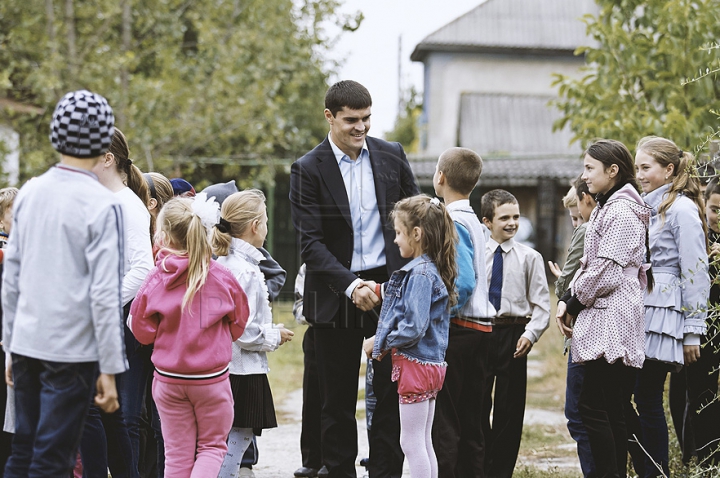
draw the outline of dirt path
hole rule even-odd
[[[290,478],[301,463],[299,440],[301,427],[302,390],[296,390],[290,394],[286,400],[278,405],[277,409],[280,422],[279,428],[264,431],[258,442],[260,453],[259,464],[254,468],[257,478]],[[580,477],[579,465],[575,453],[575,444],[570,437],[565,426],[566,421],[561,410],[530,408],[525,409],[525,427],[537,434],[548,435],[550,444],[528,449],[524,446],[518,461],[518,466],[530,466],[545,470],[560,469],[564,471],[576,471]],[[368,456],[368,449],[365,422],[364,418],[358,421],[358,441],[359,457]],[[538,378],[542,376],[542,364],[537,363],[529,366],[529,376]],[[368,476],[363,468],[356,465],[357,477]],[[364,409],[364,401],[358,401],[358,409]],[[410,476],[406,466],[403,476]],[[362,378],[359,383],[364,383]]]

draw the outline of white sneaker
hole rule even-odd
[[[255,477],[253,470],[248,468],[240,468],[240,470],[238,474],[238,478],[239,477],[256,478]]]

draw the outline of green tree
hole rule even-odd
[[[419,134],[418,133],[418,120],[422,112],[422,97],[413,86],[404,93],[401,110],[396,118],[393,130],[387,132],[385,136],[388,141],[393,141],[401,143],[406,151],[410,153],[418,151]]]
[[[588,37],[595,45],[578,48],[575,53],[586,57],[586,64],[579,79],[556,74],[560,99],[554,102],[564,116],[554,124],[557,129],[569,124],[577,139],[584,145],[596,138],[605,137],[619,140],[631,147],[643,136],[654,134],[670,138],[684,149],[701,148],[715,132],[718,119],[715,111],[720,110],[720,91],[715,73],[708,74],[712,65],[718,65],[718,49],[707,47],[720,38],[720,4],[715,0],[596,0],[600,8],[599,16],[586,15],[583,20],[587,26]]]
[[[49,121],[54,105],[65,91],[84,87],[107,96],[116,113],[117,126],[127,134],[134,155],[144,168],[209,182],[230,178],[259,178],[266,182],[273,176],[266,173],[270,158],[291,158],[315,145],[327,129],[318,108],[322,103],[329,71],[323,58],[333,39],[328,37],[322,27],[328,21],[352,26],[353,19],[337,15],[338,0],[98,0],[89,3],[72,0],[29,0],[0,2],[0,97],[42,108],[43,114],[18,113],[10,110],[0,111],[0,119],[21,134],[21,180],[38,173],[57,160],[47,141]]]

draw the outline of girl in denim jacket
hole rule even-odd
[[[380,360],[392,350],[392,380],[398,383],[401,429],[400,442],[409,464],[412,478],[438,477],[437,462],[431,439],[431,432],[435,407],[435,399],[444,382],[446,366],[444,360],[449,330],[449,306],[456,302],[454,283],[457,273],[455,259],[456,230],[453,221],[438,199],[420,195],[404,199],[397,203],[392,214],[396,236],[395,243],[399,246],[402,257],[414,259],[399,271],[395,271],[380,293],[384,298],[372,353],[373,358]]]

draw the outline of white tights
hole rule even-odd
[[[228,442],[228,451],[224,459],[218,478],[234,478],[238,476],[242,458],[251,443],[253,436],[253,432],[251,428],[237,428],[233,427],[229,433]]]
[[[438,478],[438,468],[436,456],[433,448],[431,435],[435,406],[435,399],[411,404],[399,404],[401,429],[400,438],[400,443],[409,465],[411,478]]]

